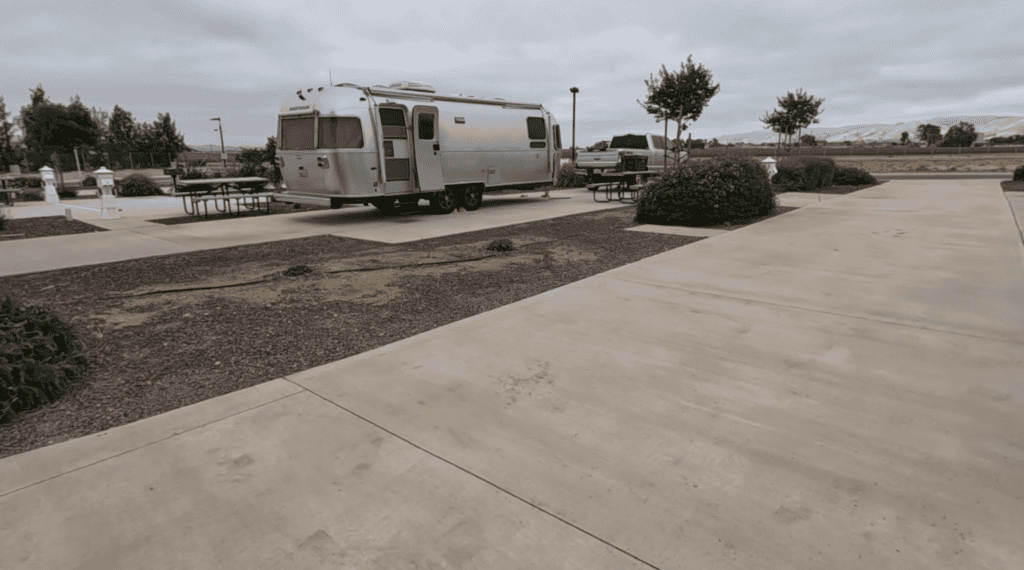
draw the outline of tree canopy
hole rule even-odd
[[[688,128],[688,124],[697,120],[714,95],[720,91],[720,84],[712,84],[712,73],[702,65],[694,65],[691,54],[678,72],[669,72],[663,64],[657,78],[652,74],[649,80],[644,80],[649,94],[645,101],[637,101],[648,113],[655,116],[657,121],[673,121],[677,123],[677,131],[675,139],[680,139],[682,132]],[[679,148],[674,148],[675,159],[678,163]]]
[[[939,144],[942,147],[964,147],[971,146],[977,139],[978,135],[975,131],[974,125],[970,123],[961,121],[958,125],[952,126],[947,132]]]
[[[917,127],[917,137],[929,146],[937,144],[942,138],[941,129],[939,126],[930,124],[922,124]]]

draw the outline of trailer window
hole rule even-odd
[[[434,137],[434,115],[432,114],[423,113],[418,115],[418,138],[421,140],[432,140]]]
[[[351,148],[363,148],[364,144],[362,129],[359,118],[353,117],[322,117],[319,124],[318,143],[318,148],[330,149]]]
[[[383,134],[383,138],[397,138],[399,139],[406,138],[406,128],[405,113],[403,109],[397,108],[381,108],[379,111]]]
[[[560,149],[562,148],[560,136],[560,126],[556,124],[553,126],[554,142],[554,149]]]
[[[642,135],[623,135],[613,137],[608,148],[619,149],[649,149],[646,136]]]
[[[531,139],[538,139],[542,140],[546,139],[546,132],[544,119],[541,117],[527,117],[528,137]]]
[[[280,149],[285,150],[309,150],[313,149],[314,137],[314,119],[311,115],[306,117],[281,118],[281,136]]]
[[[666,148],[665,142],[665,138],[662,136],[652,136],[653,141],[655,149],[661,150]]]

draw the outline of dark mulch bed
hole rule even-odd
[[[107,230],[76,220],[69,221],[63,216],[50,216],[44,217],[3,220],[4,229],[0,233],[0,243],[21,239],[98,232]]]
[[[1001,184],[1003,191],[1020,191],[1024,192],[1024,181],[1002,181]]]
[[[219,213],[211,203],[209,207],[210,213],[208,217],[204,217],[202,204],[198,206],[201,213],[197,216],[184,215],[180,217],[155,219],[149,221],[166,225],[175,225],[236,218],[268,215],[264,209],[259,211],[255,210],[229,214]],[[270,202],[270,215],[330,209],[322,206],[299,204],[292,204],[281,202]]]

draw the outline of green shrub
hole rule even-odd
[[[57,194],[59,198],[68,199],[77,197],[77,190],[62,185],[57,188]]]
[[[714,225],[726,222],[736,222],[758,216],[769,214],[776,208],[777,202],[765,171],[759,163],[749,158],[738,157],[714,158],[709,161],[687,161],[646,185],[640,194],[637,204],[636,222],[669,225]]]
[[[834,185],[859,185],[878,184],[877,179],[865,170],[851,167],[838,167],[833,180]]]
[[[204,167],[205,163],[203,162],[187,162],[184,167],[182,176],[177,177],[180,179],[189,180],[206,178],[207,172]]]
[[[162,195],[162,192],[158,185],[145,175],[139,174],[132,174],[125,178],[116,182],[117,190],[117,195],[124,197],[137,197],[158,195]]]
[[[97,183],[96,178],[90,175],[85,177],[82,181],[82,187],[96,187]]]
[[[8,214],[7,210],[2,202],[0,202],[0,231],[5,231],[7,228],[7,220]]]
[[[560,167],[556,183],[556,187],[569,188],[579,188],[586,185],[586,179],[583,175],[575,173],[574,168],[572,164],[567,164]]]
[[[44,308],[31,306],[26,307],[14,303],[9,296],[0,302],[0,423],[9,420],[14,414],[54,401],[67,391],[71,383],[81,378],[88,366],[88,361],[84,355],[84,347],[71,326],[67,324]]]
[[[27,191],[21,192],[21,200],[26,201],[44,201],[45,197],[43,191],[35,190],[31,190]]]
[[[772,182],[778,186],[781,191],[794,192],[804,191],[811,192],[817,189],[825,188],[832,185],[836,169],[835,160],[825,157],[801,157],[799,158],[786,158],[778,163],[778,173],[772,177]]]
[[[1013,177],[1013,181],[1024,181],[1024,165],[1017,167],[1014,171]]]
[[[9,186],[13,188],[42,188],[42,181],[40,178],[24,177],[17,177],[9,181]]]

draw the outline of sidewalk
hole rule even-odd
[[[1020,531],[1024,526],[1024,388],[1024,248],[1006,200],[995,180],[885,183],[695,243],[360,355],[88,437],[0,460],[0,567],[8,569],[95,568],[799,568],[1024,568]]]

